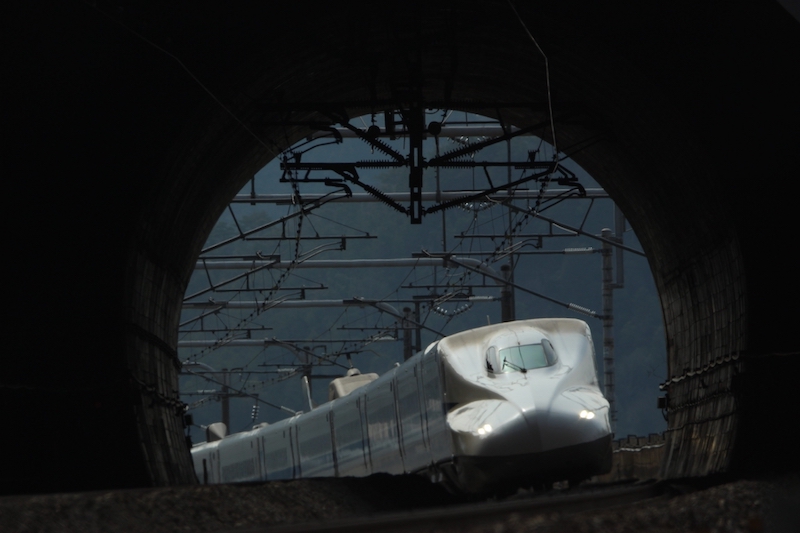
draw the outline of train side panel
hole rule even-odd
[[[400,447],[394,390],[393,372],[369,384],[365,395],[368,433],[368,441],[371,472],[381,472],[393,474],[400,474],[404,472],[403,460]]]
[[[194,467],[198,480],[201,484],[221,483],[219,468],[218,447],[219,442],[203,444],[192,450],[192,455]]]
[[[336,400],[332,408],[333,414],[334,441],[336,449],[336,456],[339,476],[352,476],[356,477],[365,476],[370,474],[368,450],[366,445],[367,437],[367,431],[365,407],[365,399],[363,391],[356,391],[346,396]]]
[[[420,380],[421,366],[419,360],[412,364],[410,360],[406,365],[400,367],[397,372],[395,386],[400,424],[400,435],[405,471],[409,473],[418,471],[430,464],[431,460],[430,451],[423,433],[423,421]]]
[[[436,464],[451,460],[453,455],[452,440],[446,418],[446,404],[445,391],[442,378],[440,360],[437,348],[438,343],[429,347],[421,358],[421,383],[424,417],[425,435],[432,463]]]
[[[335,476],[335,469],[332,437],[331,436],[331,412],[330,405],[324,405],[306,414],[296,422],[296,432],[299,452],[301,477],[330,477]]]
[[[245,433],[234,435],[220,441],[219,452],[219,467],[222,483],[228,483],[254,481],[260,481],[260,468],[258,464],[259,456],[255,436]]]
[[[263,450],[265,478],[268,480],[291,479],[295,477],[295,457],[293,452],[292,433],[293,429],[291,423],[292,419],[288,419],[266,428],[260,437]]]

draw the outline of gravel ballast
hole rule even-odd
[[[304,480],[242,485],[192,486],[78,493],[14,496],[0,498],[0,532],[57,532],[97,532],[120,531],[155,533],[183,531],[227,531],[303,523],[331,524],[338,519],[369,516],[458,503],[455,499],[419,478],[377,476],[366,479],[336,479]],[[698,490],[690,484],[676,485],[665,496],[631,505],[593,511],[562,513],[557,512],[513,513],[498,519],[491,526],[437,525],[428,531],[466,533],[481,531],[500,533],[516,531],[554,532],[559,531],[594,532],[755,532],[776,533],[800,531],[800,476],[785,476],[778,479],[734,481]]]

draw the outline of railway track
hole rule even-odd
[[[346,531],[353,533],[378,531],[387,532],[464,531],[465,527],[473,528],[489,527],[513,515],[527,517],[542,513],[572,513],[602,509],[632,504],[663,495],[668,488],[668,484],[661,482],[649,482],[645,484],[580,488],[573,491],[552,491],[545,493],[516,496],[504,501],[461,504],[446,507],[334,520],[323,523],[310,523],[228,530],[232,533],[300,533]]]
[[[501,502],[484,502],[465,505],[441,492],[425,480],[405,477],[348,478],[273,482],[267,484],[163,487],[91,492],[24,495],[0,498],[0,531],[124,531],[134,533],[171,533],[175,531],[222,533],[360,531],[418,531],[432,533],[459,533],[535,531],[541,533],[576,531],[599,533],[621,533],[633,531],[657,531],[661,533],[682,533],[686,531],[710,531],[795,533],[800,530],[800,478],[795,472],[780,476],[749,480],[689,479],[659,483],[595,486],[533,494],[522,492]]]

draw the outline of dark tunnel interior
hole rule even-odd
[[[183,434],[182,406],[177,395],[176,332],[182,297],[200,247],[229,201],[260,167],[311,131],[309,123],[329,123],[410,101],[478,112],[520,127],[549,122],[551,106],[559,147],[582,147],[571,156],[610,192],[633,226],[649,258],[659,292],[667,337],[669,417],[664,477],[685,477],[799,467],[785,417],[800,359],[793,306],[799,294],[791,231],[797,227],[790,188],[800,168],[798,150],[800,23],[774,1],[675,2],[657,7],[640,3],[550,2],[518,3],[519,17],[506,1],[364,3],[345,1],[322,10],[306,2],[238,6],[150,2],[30,2],[17,17],[4,55],[5,181],[9,186],[6,231],[10,246],[8,348],[0,389],[10,452],[22,468],[0,472],[7,494],[193,483],[194,476]]]

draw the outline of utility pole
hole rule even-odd
[[[229,433],[230,431],[230,401],[229,403],[230,395],[229,391],[230,375],[227,368],[222,368],[222,386],[220,398],[222,414],[222,421]]]
[[[515,254],[509,254],[508,264],[501,266],[501,271],[507,283],[503,285],[502,294],[502,311],[501,322],[509,322],[515,320],[515,301],[514,282]],[[510,185],[513,179],[511,163],[512,159],[511,140],[509,137],[506,141],[508,167],[507,168],[507,183]],[[512,210],[508,210],[508,244],[509,249],[513,249],[514,243],[513,231],[514,213]]]
[[[415,325],[415,333],[414,352],[417,353],[422,351],[422,347],[421,328],[417,325]],[[420,300],[415,301],[414,320],[415,324],[419,324],[420,320]]]
[[[403,319],[402,323],[403,335],[403,352],[404,362],[413,357],[412,342],[411,323],[409,319],[411,314],[411,308],[407,307],[403,307]]]
[[[501,322],[507,322],[515,320],[513,286],[508,282],[511,282],[511,266],[507,264],[501,265],[501,273],[503,278],[507,283],[503,284],[501,291]]]
[[[614,344],[613,323],[613,290],[623,288],[624,284],[623,247],[621,246],[625,229],[625,217],[615,204],[614,211],[615,233],[605,227],[601,233],[603,238],[602,251],[602,286],[603,308],[602,314],[603,332],[604,394],[609,403],[609,415],[612,433],[615,429],[617,416],[615,397]],[[613,274],[612,241],[618,244],[616,248],[616,284],[613,280]]]

